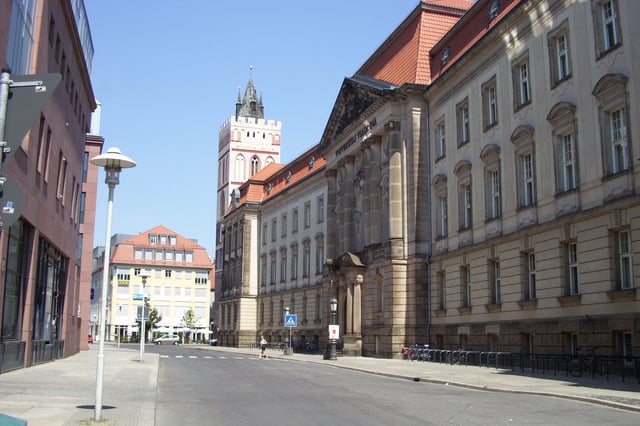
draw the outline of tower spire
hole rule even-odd
[[[245,117],[264,118],[264,107],[262,103],[262,96],[258,97],[254,82],[253,81],[253,65],[249,66],[250,73],[249,80],[242,100],[241,102],[239,96],[236,105],[236,116]]]

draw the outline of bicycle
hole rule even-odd
[[[569,363],[568,368],[571,375],[575,377],[581,377],[585,372],[587,376],[595,377],[597,375],[601,376],[606,375],[607,365],[596,353],[597,347],[593,347],[587,349],[577,348],[576,353]]]

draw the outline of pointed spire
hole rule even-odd
[[[262,104],[262,95],[259,100],[252,76],[253,67],[251,64],[250,69],[250,75],[246,90],[245,91],[244,98],[236,104],[236,116],[260,118],[264,118],[264,108]]]

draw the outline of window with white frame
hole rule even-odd
[[[471,163],[467,161],[460,161],[456,166],[454,170],[458,180],[458,211],[459,221],[458,225],[460,230],[467,229],[473,225],[472,208],[472,193],[471,170]]]
[[[262,244],[265,245],[266,245],[268,241],[267,237],[268,233],[268,224],[266,223],[263,224],[262,235]]]
[[[287,213],[283,213],[281,219],[281,235],[282,237],[286,237],[287,233]]]
[[[525,255],[526,274],[527,280],[527,300],[536,300],[537,296],[536,271],[536,266],[535,253],[531,252]]]
[[[514,92],[514,105],[516,111],[525,106],[531,103],[531,86],[528,51],[526,53],[517,58],[513,63],[512,68],[512,73]]]
[[[618,0],[597,0],[593,2],[593,11],[594,33],[596,40],[596,50],[597,60],[611,51],[622,45],[619,16],[618,15]]]
[[[533,138],[533,128],[526,126],[520,126],[512,133],[511,140],[515,147],[516,159],[516,179],[518,202],[518,208],[535,205],[536,200],[534,143]]]
[[[438,174],[432,179],[433,192],[435,197],[436,211],[436,220],[435,225],[436,227],[435,232],[437,237],[440,238],[447,236],[448,232],[448,222],[447,177],[442,174]]]
[[[577,242],[571,242],[566,245],[567,255],[567,271],[569,290],[569,295],[576,295],[580,294],[580,290],[578,268],[578,259]]]
[[[491,292],[491,298],[490,303],[495,304],[501,304],[501,283],[500,268],[500,264],[499,260],[491,260],[489,263],[490,278],[489,282],[492,283]]]
[[[463,266],[460,271],[461,279],[461,292],[462,298],[461,303],[462,301],[461,307],[472,307],[471,286],[471,281],[470,266]]]
[[[311,204],[308,200],[304,205],[304,227],[305,229],[310,227],[311,223]]]
[[[460,103],[456,107],[457,123],[457,127],[458,145],[459,147],[469,142],[470,140],[470,132],[469,109],[469,104],[468,99],[466,99]]]
[[[617,233],[617,244],[618,266],[617,264],[619,287],[621,289],[629,289],[634,288],[633,261],[632,255],[631,232],[632,231],[626,230]]]
[[[498,123],[497,85],[495,76],[482,85],[483,116],[484,128],[485,131],[494,126]]]
[[[316,275],[322,275],[324,268],[324,260],[325,262],[324,253],[324,236],[319,233],[316,237],[315,267],[315,271]]]
[[[299,218],[298,209],[297,207],[292,210],[292,232],[295,233],[298,231],[298,226]]]
[[[439,289],[439,310],[447,310],[447,293],[446,272],[444,271],[438,271]]]
[[[500,146],[493,144],[489,144],[482,149],[480,157],[484,164],[485,168],[485,215],[487,220],[495,219],[500,217],[502,213],[501,208],[501,184],[500,161]]]
[[[272,250],[270,254],[270,284],[274,285],[276,283],[277,277],[277,268],[276,270],[277,262],[277,258],[275,250]]]
[[[551,68],[550,72],[551,80],[551,87],[554,88],[559,84],[572,76],[572,70],[570,54],[569,28],[567,20],[548,36],[549,53]]]
[[[445,127],[445,123],[444,118],[435,124],[435,155],[436,161],[440,159],[445,157],[446,151]]]
[[[172,246],[176,246],[177,244],[177,236],[175,235],[170,235],[169,237],[170,245]]]
[[[276,241],[277,237],[277,219],[275,218],[273,218],[271,222],[271,240],[272,242]]]
[[[319,223],[323,223],[324,221],[324,213],[325,211],[324,198],[325,197],[321,196],[317,198],[317,222]]]
[[[606,176],[613,175],[628,170],[630,166],[630,156],[627,126],[628,120],[627,94],[626,87],[628,78],[621,74],[607,74],[600,79],[593,90],[593,94],[597,99],[599,107],[599,119],[601,130],[602,151],[604,172]]]
[[[575,134],[575,113],[576,107],[574,104],[566,102],[560,102],[553,107],[547,117],[553,129],[553,136],[555,171],[556,193],[562,193],[576,189],[578,185],[577,160],[577,148]]]
[[[154,245],[158,244],[157,243],[157,234],[153,233],[149,234],[149,244]]]
[[[260,163],[259,159],[255,156],[251,158],[250,163],[250,176],[252,176],[256,174],[260,169]]]
[[[280,282],[284,282],[286,281],[287,259],[287,248],[283,246],[280,250]]]
[[[311,257],[310,240],[306,238],[303,242],[303,277],[307,278],[308,277],[310,276],[310,263]]]
[[[137,260],[142,260],[143,258],[144,250],[141,248],[135,248],[134,251],[134,259]]]
[[[295,280],[298,279],[298,245],[299,244],[295,243],[291,245],[291,280]]]

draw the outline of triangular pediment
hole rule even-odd
[[[339,136],[345,129],[358,120],[361,115],[365,112],[380,99],[398,87],[388,82],[364,76],[353,76],[355,77],[345,78],[339,92],[335,103],[326,126],[319,147],[324,148],[330,146]]]

